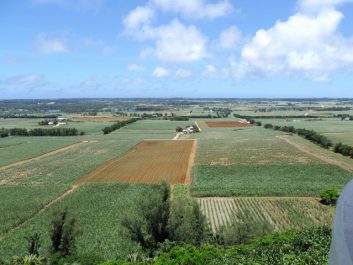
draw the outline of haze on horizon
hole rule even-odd
[[[353,68],[353,0],[290,0],[286,1],[224,0],[137,0],[129,1],[97,0],[23,0],[17,1],[5,0],[0,2],[0,99],[31,98],[161,97],[234,98],[249,97],[282,98],[320,97],[352,97]]]

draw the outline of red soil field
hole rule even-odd
[[[209,127],[246,127],[253,126],[253,124],[248,123],[244,122],[232,121],[205,121],[205,124]]]
[[[171,184],[182,184],[190,182],[190,171],[193,161],[194,152],[196,140],[144,140],[136,145],[123,155],[111,160],[84,176],[75,183],[76,185],[93,182],[115,182],[138,183],[159,183],[164,180]]]

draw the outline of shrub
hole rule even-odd
[[[183,130],[183,128],[181,127],[176,127],[176,132],[182,132]]]
[[[339,193],[336,189],[331,188],[333,189],[328,189],[320,193],[321,200],[321,204],[322,203],[326,205],[336,205],[337,199],[338,201]]]
[[[272,129],[273,127],[273,125],[271,124],[265,124],[264,127],[266,129]]]
[[[3,128],[1,129],[0,130],[0,138],[4,138],[9,136],[9,131]]]

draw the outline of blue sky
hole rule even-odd
[[[284,0],[280,1],[240,0],[159,0],[134,1],[96,0],[1,0],[0,5],[0,99],[23,98],[117,97],[353,97],[353,0]]]

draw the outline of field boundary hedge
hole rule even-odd
[[[123,127],[127,125],[135,122],[139,120],[140,119],[134,118],[124,121],[119,121],[110,126],[108,126],[102,129],[102,130],[104,134],[108,134]]]

